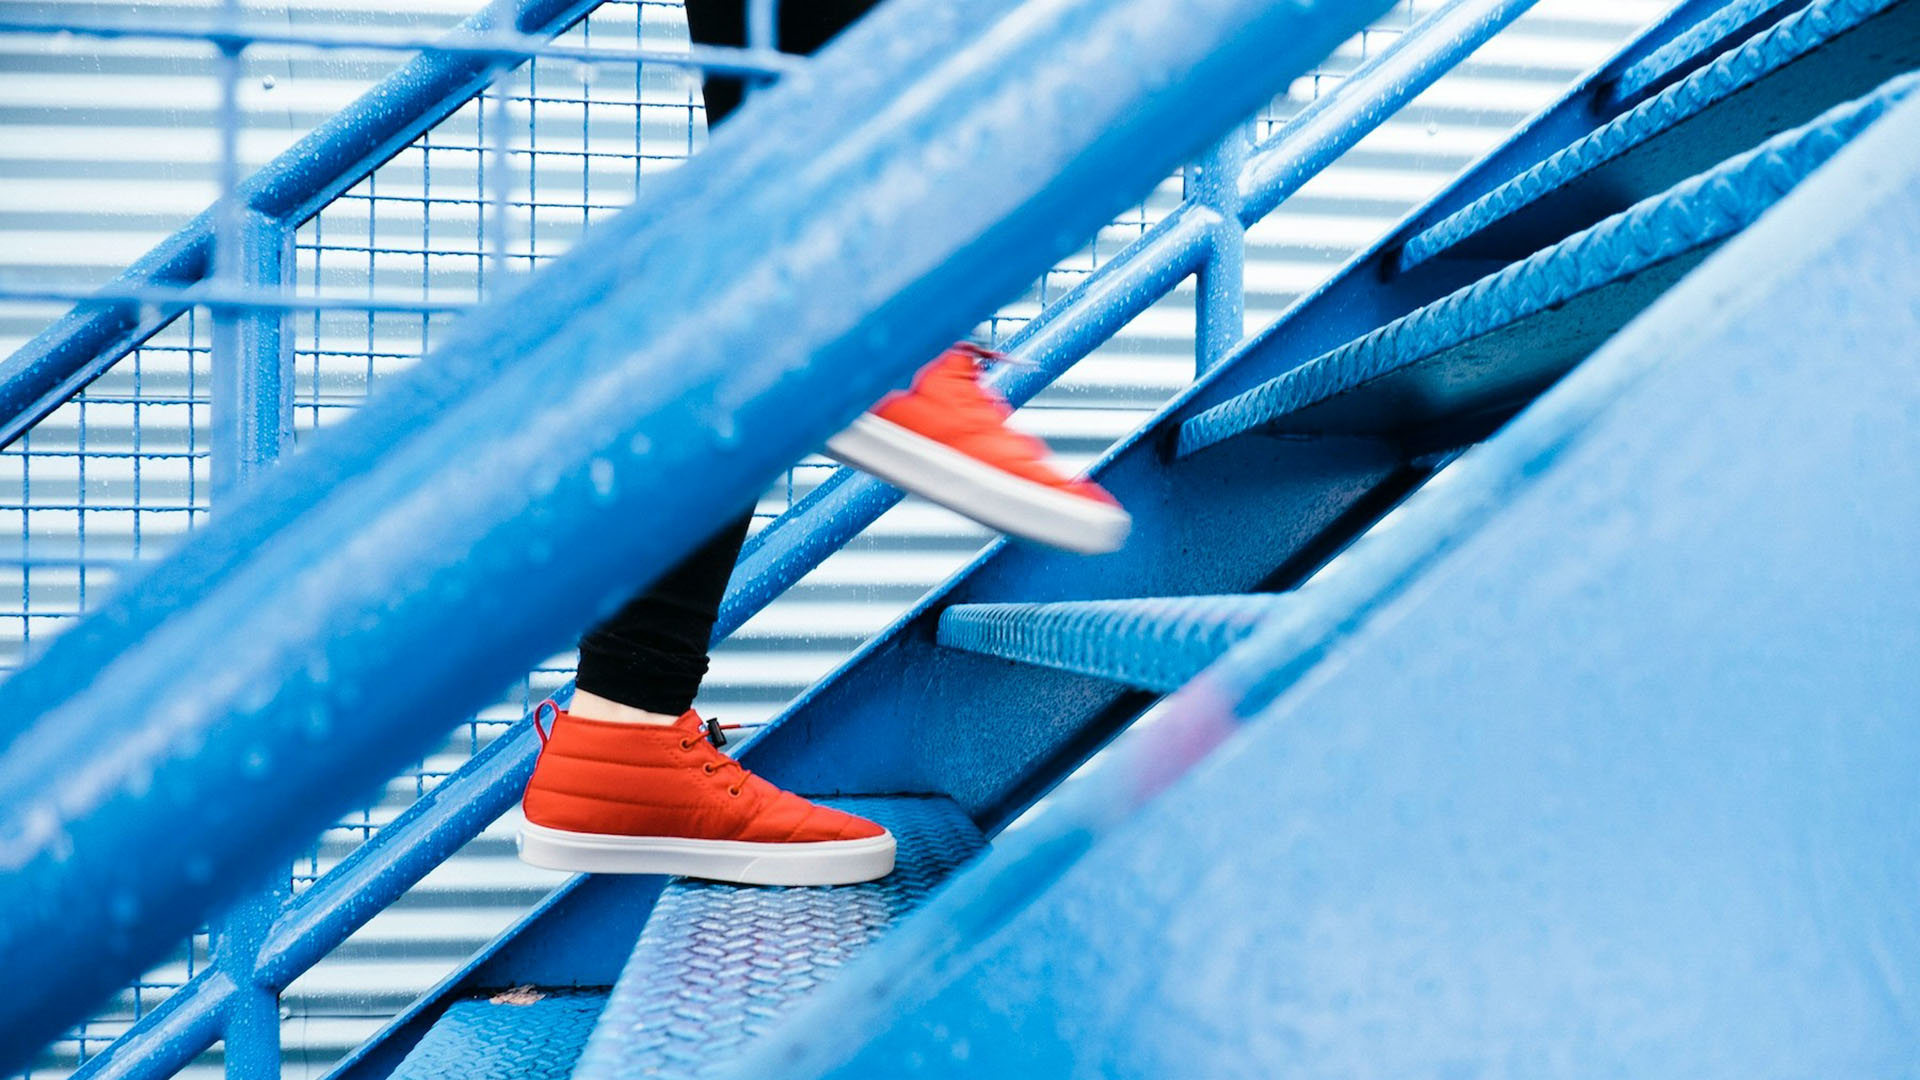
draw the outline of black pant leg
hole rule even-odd
[[[709,665],[708,647],[720,604],[751,522],[750,513],[721,527],[703,546],[579,640],[578,688],[627,706],[675,716],[689,709]],[[782,50],[811,54],[874,5],[877,0],[788,0],[781,4],[778,33]],[[745,46],[745,9],[743,0],[686,0],[692,40],[701,44]],[[709,127],[717,125],[738,106],[742,97],[737,78],[708,78],[705,87]]]
[[[577,688],[625,705],[665,715],[678,715],[689,709],[709,666],[710,639],[727,583],[752,520],[749,513],[727,524],[698,549],[602,623],[580,638]]]
[[[783,52],[811,55],[873,7],[879,0],[782,0],[777,13],[777,44]],[[701,44],[737,47],[746,46],[746,0],[684,0],[692,41]],[[742,83],[737,77],[722,76],[705,79],[705,101],[710,129],[731,113],[742,100]]]

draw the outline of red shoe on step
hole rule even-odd
[[[875,880],[893,871],[896,844],[893,835],[873,822],[804,800],[754,775],[708,742],[701,719],[691,710],[672,725],[616,723],[574,717],[546,701],[535,715],[553,707],[552,734],[542,734],[543,746],[523,801],[527,823],[519,839],[520,858],[539,867],[586,872],[674,874],[756,885],[837,885]]]
[[[980,363],[999,355],[969,344],[959,344],[920,371],[909,390],[892,394],[827,443],[827,455],[1004,533],[1075,552],[1093,554],[1117,550],[1130,530],[1130,517],[1104,490],[1089,481],[1068,478],[1049,464],[1046,444],[1005,424],[1013,411],[1003,397],[979,381]]]

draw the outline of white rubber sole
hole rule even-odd
[[[743,884],[799,886],[841,885],[872,881],[893,872],[897,844],[891,833],[864,839],[803,843],[766,843],[661,837],[635,837],[575,832],[536,825],[526,822],[517,840],[521,860],[543,868],[577,872],[678,875]]]
[[[1131,521],[1125,510],[1027,481],[872,414],[863,414],[848,428],[831,438],[825,447],[828,456],[1008,535],[1082,554],[1101,554],[1119,549],[1129,532]]]

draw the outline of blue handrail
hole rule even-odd
[[[611,219],[519,291],[476,310],[437,352],[302,455],[259,479],[238,504],[0,689],[22,729],[0,761],[0,904],[0,971],[36,973],[37,994],[7,1002],[0,1061],[14,1062],[187,930],[201,913],[323,824],[358,790],[419,752],[498,670],[523,668],[631,586],[631,568],[669,566],[699,535],[618,527],[640,512],[661,520],[720,520],[939,348],[1185,158],[1387,5],[1204,0],[1171,9],[1156,0],[1034,0],[1004,22],[929,0],[894,0],[822,53],[810,75],[757,98],[699,160],[665,178],[652,201]]]

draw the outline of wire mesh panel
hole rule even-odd
[[[0,665],[11,672],[39,644],[56,634],[102,597],[137,559],[164,552],[208,512],[208,466],[205,436],[209,355],[205,318],[190,312],[146,345],[130,354],[12,445],[0,451],[0,527],[5,537],[0,576]]]

